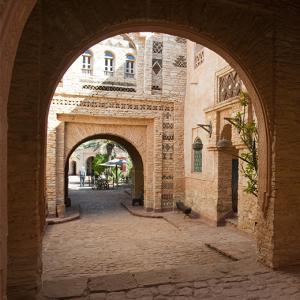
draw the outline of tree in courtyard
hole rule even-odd
[[[253,195],[257,197],[258,195],[258,151],[257,147],[258,143],[258,134],[257,125],[254,120],[250,120],[246,118],[246,110],[249,104],[250,99],[248,93],[244,92],[241,92],[240,97],[240,103],[243,111],[237,112],[232,118],[226,118],[226,120],[232,124],[238,131],[241,139],[247,148],[247,151],[241,153],[239,156],[240,159],[246,163],[242,165],[242,170],[243,174],[247,179],[247,186],[245,190],[248,193]]]
[[[109,180],[111,181],[115,181],[113,182],[117,183],[124,178],[124,176],[121,170],[118,166],[113,166],[115,167],[109,168],[111,169],[110,171]]]
[[[107,154],[103,154],[97,153],[95,157],[92,164],[92,167],[95,175],[98,176],[104,173],[106,168],[106,167],[101,165],[109,160],[109,158]]]

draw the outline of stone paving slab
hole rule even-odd
[[[231,299],[235,300],[276,299],[300,300],[300,270],[296,268],[292,270],[274,271],[268,269],[256,262],[255,241],[249,237],[227,228],[210,226],[197,219],[184,218],[182,214],[170,213],[164,214],[164,218],[142,218],[131,215],[119,203],[127,197],[123,191],[95,191],[79,189],[70,193],[74,204],[80,204],[82,208],[81,218],[75,221],[48,227],[43,244],[44,283],[40,299],[46,300],[69,299],[85,300],[134,299],[151,300],[174,299]],[[237,260],[236,262],[225,255],[235,255]],[[205,244],[209,244],[219,251],[208,248]]]
[[[138,286],[151,286],[159,284],[165,284],[174,282],[174,271],[172,270],[156,270],[151,272],[144,271],[146,272],[141,272],[134,274],[134,278],[136,279]]]
[[[43,242],[43,265],[44,271],[43,276],[44,280],[61,279],[76,277],[89,277],[130,272],[132,273],[157,269],[163,270],[185,265],[198,264],[204,264],[208,265],[217,261],[222,262],[229,261],[228,257],[206,247],[204,243],[210,243],[218,241],[218,244],[227,243],[233,248],[241,248],[249,252],[249,256],[255,256],[255,251],[249,246],[249,242],[255,248],[255,241],[224,228],[218,228],[206,225],[198,220],[184,218],[183,214],[167,213],[163,219],[143,218],[132,216],[120,205],[121,201],[129,198],[123,191],[93,191],[89,189],[70,191],[72,203],[81,205],[81,219],[71,222],[48,227]],[[167,222],[166,218],[172,220]]]
[[[100,292],[105,291],[107,292],[118,291],[126,289],[130,289],[137,288],[138,284],[134,277],[134,274],[128,273],[124,273],[120,274],[116,274],[108,276],[102,276],[91,278],[89,279],[88,286],[90,291],[93,292]]]
[[[59,282],[48,282],[44,284],[43,295],[38,298],[42,300],[71,299],[83,299],[92,300],[103,299],[107,300],[112,299],[225,299],[243,299],[247,300],[262,299],[271,299],[300,300],[300,266],[280,271],[275,271],[267,268],[256,262],[250,262],[246,260],[243,261],[211,265],[210,269],[202,265],[174,269],[170,270],[142,272],[131,274],[128,273],[94,278],[85,279],[63,280]]]
[[[70,298],[79,297],[86,293],[87,287],[88,278],[71,278],[73,279],[68,279],[61,281],[44,281],[43,284],[42,292],[44,296],[46,296],[51,299],[52,298]]]

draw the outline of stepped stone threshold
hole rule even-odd
[[[145,299],[300,299],[300,267],[282,271],[274,271],[257,263],[255,256],[256,249],[254,240],[232,229],[224,227],[214,228],[203,223],[198,219],[185,218],[182,213],[166,213],[163,218],[148,218],[132,215],[120,203],[128,203],[129,196],[123,190],[95,191],[88,189],[74,189],[71,186],[70,195],[73,205],[81,205],[81,218],[67,223],[48,226],[43,245],[43,263],[44,267],[43,286],[39,299]]]
[[[76,205],[78,206],[66,207],[65,211],[65,215],[62,217],[56,217],[48,218],[46,219],[46,223],[47,225],[51,225],[63,223],[72,221],[80,218],[80,205]]]

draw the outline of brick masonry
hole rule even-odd
[[[232,214],[232,192],[231,188],[232,168],[232,160],[246,149],[240,138],[237,130],[229,128],[227,140],[231,143],[231,147],[222,151],[217,148],[218,143],[224,136],[223,130],[230,125],[224,118],[233,116],[237,112],[242,110],[239,101],[239,97],[235,95],[229,97],[224,101],[220,101],[219,89],[220,79],[234,72],[231,66],[222,58],[212,51],[193,42],[187,41],[187,63],[188,71],[185,104],[184,129],[185,189],[185,196],[187,204],[211,223],[218,224],[224,223],[224,219]],[[254,233],[255,229],[258,202],[256,198],[245,193],[246,181],[241,170],[242,166],[239,161],[238,204],[238,227],[243,230]],[[200,138],[203,144],[202,157],[202,172],[193,172],[193,152],[192,145],[197,138]],[[211,124],[212,128],[211,135],[196,124]],[[230,92],[240,81],[231,82]],[[195,61],[200,52],[202,60],[195,65]],[[250,103],[251,117],[253,109]],[[245,88],[241,82],[241,88]]]
[[[64,174],[66,161],[76,145],[87,138],[98,135],[108,135],[122,137],[136,148],[142,159],[144,167],[135,177],[138,181],[144,174],[145,200],[145,209],[159,211],[172,210],[174,206],[174,201],[183,198],[183,162],[182,158],[183,132],[183,103],[185,92],[186,66],[178,66],[174,63],[179,56],[186,57],[186,43],[178,43],[175,36],[147,33],[149,34],[134,34],[119,36],[104,41],[90,48],[92,67],[88,75],[81,70],[82,56],[78,58],[65,74],[57,88],[50,107],[48,119],[47,163],[46,173],[47,187],[46,193],[49,214],[53,216],[56,212],[56,206],[64,203]],[[158,38],[161,42],[159,51],[162,63],[160,74],[161,82],[161,90],[155,90],[153,95],[152,85],[148,86],[143,83],[151,81],[154,75],[151,60],[152,54],[155,50],[153,44]],[[136,57],[134,78],[124,78],[124,68],[126,53],[131,53]],[[113,76],[106,77],[104,71],[104,54],[106,50],[114,54],[114,71]],[[84,88],[88,87],[104,85],[111,87],[114,91],[92,90]],[[120,88],[134,87],[135,92],[118,90]],[[142,190],[141,186],[132,197],[140,197]],[[150,53],[147,57],[144,53]]]
[[[161,31],[183,36],[207,46],[222,56],[238,71],[252,98],[261,128],[260,190],[257,228],[258,258],[271,266],[280,266],[299,263],[299,175],[299,140],[298,136],[299,86],[296,79],[299,73],[299,5],[293,1],[268,4],[255,1],[245,3],[240,1],[193,2],[181,0],[169,2],[155,1],[139,2],[129,8],[121,0],[104,6],[95,0],[90,1],[88,7],[82,7],[83,2],[71,1],[45,1],[31,12],[37,1],[8,1],[2,4],[1,32],[1,61],[6,62],[1,70],[1,135],[1,178],[9,178],[8,193],[5,187],[5,180],[1,181],[1,225],[3,229],[1,258],[3,279],[2,294],[5,295],[6,269],[6,245],[8,242],[8,284],[11,289],[27,290],[27,299],[34,294],[39,283],[41,234],[44,224],[44,177],[46,116],[53,91],[62,74],[81,51],[95,42],[117,33],[128,31]],[[5,209],[8,204],[8,240],[6,234]],[[19,172],[20,165],[31,172]],[[22,249],[22,256],[14,249]],[[6,164],[10,173],[7,177]],[[10,155],[7,159],[6,148]]]

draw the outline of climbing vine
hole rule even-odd
[[[257,147],[258,143],[258,133],[256,121],[247,119],[246,110],[249,104],[249,95],[245,92],[240,92],[240,103],[243,111],[237,112],[232,118],[226,118],[226,120],[232,124],[238,131],[241,139],[247,148],[247,150],[239,155],[240,159],[246,163],[242,165],[242,171],[244,175],[247,179],[247,187],[244,191],[257,197],[258,195],[258,151]]]

